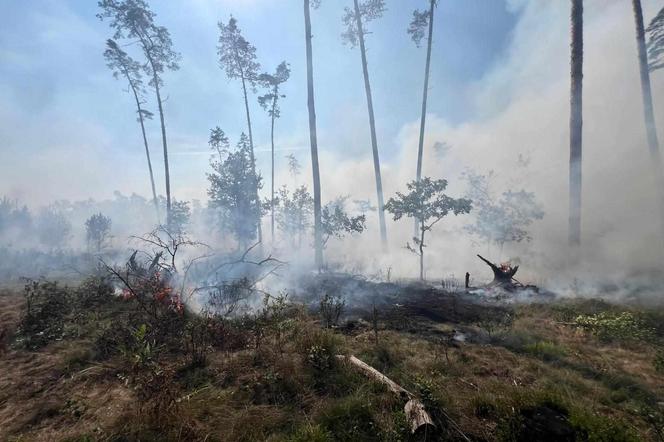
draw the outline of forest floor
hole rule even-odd
[[[89,280],[74,288],[45,283],[0,291],[0,441],[302,441],[515,440],[587,441],[664,440],[664,312],[609,303],[597,299],[561,300],[534,300],[526,305],[484,301],[462,292],[453,293],[421,285],[403,286],[353,281],[354,287],[314,277],[289,298],[273,298],[252,314],[233,319],[199,317],[186,314],[162,329],[132,301],[116,297],[101,281]],[[436,424],[436,431],[412,436],[400,398],[334,357],[338,354],[355,355],[419,397]],[[352,291],[340,321],[334,315],[335,293],[320,304],[318,295],[305,295],[322,287],[325,293]],[[352,296],[364,298],[364,303],[352,302]]]

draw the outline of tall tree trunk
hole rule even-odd
[[[271,122],[271,198],[270,202],[271,212],[271,237],[272,245],[274,245],[275,237],[275,215],[274,211],[275,209],[274,205],[275,193],[275,152],[274,137],[275,117],[275,113],[276,103],[278,95],[278,89],[275,85],[273,92],[274,96],[272,105]]]
[[[152,193],[153,195],[153,201],[155,208],[157,219],[157,223],[161,222],[160,221],[160,214],[156,190],[151,160],[146,133],[143,114],[142,109],[139,98],[136,91],[132,85],[132,90],[133,90],[136,101],[137,108],[139,116],[139,120],[143,139],[149,172]]]
[[[416,181],[420,181],[422,174],[423,152],[424,137],[425,133],[426,117],[428,94],[431,56],[433,32],[435,0],[430,0],[429,22],[427,46],[427,52],[425,70],[421,117],[418,150],[417,164],[416,177]],[[418,224],[416,219],[414,229],[415,235],[417,234]]]
[[[314,218],[314,237],[315,259],[316,267],[320,270],[323,265],[323,245],[322,241],[321,204],[321,192],[317,142],[315,105],[314,96],[314,89],[311,32],[310,7],[310,0],[304,0],[305,37],[306,45],[307,73],[308,106],[311,153],[313,180]]]
[[[242,84],[245,107],[249,136],[251,165],[252,169],[252,174],[256,177],[256,167],[252,130],[248,100],[248,96],[246,86],[246,81],[243,74],[242,79]],[[261,211],[261,207],[260,198],[258,194],[258,187],[256,187],[256,195],[259,212],[257,228],[258,238],[258,242],[262,244],[262,234],[261,217],[260,213]]]
[[[654,176],[657,189],[660,207],[660,221],[662,225],[663,240],[664,238],[664,172],[662,168],[662,163],[657,132],[655,122],[647,53],[646,49],[645,34],[641,1],[639,0],[632,0],[636,31],[636,35],[638,54],[645,124],[648,144],[651,158],[652,170]]]
[[[387,239],[383,192],[381,175],[379,154],[378,149],[372,96],[367,63],[366,53],[362,23],[358,0],[354,0],[355,16],[359,40],[365,87],[369,117],[373,158],[376,186],[380,227],[381,239],[383,250],[387,251]]]
[[[570,157],[569,180],[569,245],[574,246],[579,246],[581,241],[581,209],[582,187],[582,92],[583,70],[583,0],[571,0],[571,90],[570,103],[571,107],[570,118]]]
[[[154,80],[155,86],[155,91],[157,99],[161,126],[164,159],[165,175],[166,197],[167,208],[166,221],[167,228],[170,229],[171,225],[171,200],[170,177],[166,131],[163,108],[158,79],[155,74]]]
[[[158,225],[160,221],[160,214],[152,166],[144,122],[143,111],[137,89],[130,75],[126,68],[124,68],[124,73],[128,81],[134,96],[137,108],[145,150],[151,185],[151,188],[153,196],[153,201],[155,208]]]

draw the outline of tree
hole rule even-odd
[[[396,197],[390,198],[385,207],[387,211],[391,213],[395,221],[405,216],[417,220],[419,227],[419,238],[413,237],[416,249],[407,243],[406,247],[420,257],[420,279],[424,280],[424,263],[425,233],[432,230],[433,226],[450,213],[456,215],[470,213],[472,205],[471,200],[464,198],[454,199],[443,193],[448,185],[447,180],[441,179],[436,180],[426,177],[419,181],[415,180],[407,184],[409,192],[405,194],[397,192]]]
[[[191,217],[191,209],[188,201],[178,201],[174,199],[172,204],[171,225],[170,229],[174,234],[179,235],[184,235],[188,227]]]
[[[316,121],[314,91],[311,23],[310,14],[310,7],[317,8],[320,4],[320,0],[304,0],[305,38],[306,50],[307,72],[308,109],[309,117],[309,125],[313,182],[314,216],[314,235],[315,265],[319,270],[323,264],[323,251],[321,213],[321,192],[317,140]]]
[[[107,61],[107,66],[112,70],[114,78],[124,77],[125,78],[134,97],[138,116],[137,120],[140,124],[142,136],[144,144],[148,167],[154,204],[158,222],[160,217],[159,208],[154,178],[144,120],[147,119],[152,119],[153,115],[150,111],[143,109],[144,97],[145,90],[144,90],[141,72],[141,65],[130,57],[126,52],[122,50],[114,40],[108,38],[107,43],[107,48],[104,53],[104,56]]]
[[[228,78],[241,80],[249,138],[250,156],[252,174],[256,174],[255,157],[252,129],[248,98],[247,85],[254,91],[258,80],[260,65],[256,60],[256,48],[243,37],[237,24],[237,20],[231,16],[227,25],[220,21],[218,25],[220,32],[218,51],[220,65],[225,71]],[[262,241],[262,231],[260,221],[257,226],[258,236],[258,242]],[[260,213],[260,200],[258,196],[258,188],[255,188],[257,207]]]
[[[648,52],[646,48],[643,14],[640,0],[632,0],[635,22],[637,47],[644,113],[644,118],[650,156],[658,194],[660,207],[660,219],[662,230],[662,237],[664,240],[664,172],[662,168],[661,155],[655,121],[648,59]],[[653,21],[648,29],[652,36],[651,41],[651,49],[657,54],[656,46],[664,44],[664,36],[661,32],[661,27],[664,23],[657,20],[661,13],[660,20],[664,19],[664,8]]]
[[[275,200],[277,227],[283,234],[290,238],[293,246],[298,249],[301,248],[302,240],[308,229],[312,226],[311,219],[313,212],[313,199],[306,186],[302,185],[294,190],[292,196],[286,186],[282,186],[279,190],[278,196]]]
[[[170,176],[166,129],[161,89],[164,83],[162,77],[166,70],[174,71],[179,69],[178,62],[181,56],[172,49],[172,41],[168,29],[162,26],[157,26],[154,22],[155,15],[144,0],[100,0],[97,5],[103,10],[97,15],[100,19],[109,18],[111,28],[115,30],[114,39],[129,39],[139,45],[146,59],[143,70],[151,78],[149,85],[154,88],[159,110],[164,160],[167,213],[167,227],[170,223],[171,209],[171,199]]]
[[[361,215],[353,217],[349,216],[344,207],[346,198],[341,197],[323,206],[322,211],[323,245],[325,247],[331,237],[341,238],[347,234],[358,233],[362,233],[365,229],[366,215]]]
[[[263,73],[259,76],[258,81],[263,87],[267,89],[267,93],[259,97],[258,100],[261,107],[267,111],[271,119],[271,203],[270,207],[271,215],[271,235],[272,241],[274,244],[275,228],[275,215],[274,211],[275,189],[275,152],[274,137],[275,119],[280,117],[279,99],[285,97],[280,91],[281,84],[285,83],[290,78],[290,67],[284,60],[278,65],[274,74]]]
[[[94,245],[96,252],[100,252],[105,242],[109,237],[112,223],[111,218],[105,216],[101,213],[91,215],[85,222],[86,232],[86,237],[89,249],[91,245]]]
[[[52,207],[48,207],[41,210],[36,221],[37,234],[39,239],[42,244],[53,249],[60,249],[69,241],[72,226],[69,220],[59,211]]]
[[[571,0],[571,68],[570,113],[570,156],[569,179],[569,245],[574,246],[579,246],[581,241],[581,205],[582,183],[582,90],[583,68],[583,0]]]
[[[664,68],[664,9],[663,7],[652,20],[646,30],[648,34],[647,57],[649,71],[653,72],[662,68]],[[635,18],[638,20],[636,8],[638,6],[634,4]],[[638,37],[638,23],[637,25],[637,39]]]
[[[489,188],[489,179],[491,175],[482,175],[470,172],[465,175],[469,185],[468,198],[473,201],[475,217],[475,223],[466,227],[467,231],[485,240],[487,245],[494,243],[499,246],[501,253],[505,242],[528,242],[532,240],[529,229],[533,222],[544,218],[544,212],[536,200],[534,193],[523,190],[517,191],[508,190],[499,198],[494,197]]]
[[[426,30],[428,27],[427,48],[424,82],[421,116],[418,150],[416,179],[418,182],[421,178],[423,157],[423,149],[426,120],[426,116],[431,55],[434,21],[434,10],[437,5],[437,0],[429,0],[429,11],[423,11],[417,10],[413,11],[413,17],[407,31],[419,49]]]
[[[301,172],[301,166],[294,154],[290,154],[286,156],[286,157],[288,161],[288,168],[290,173],[293,178],[296,178]]]
[[[431,58],[434,22],[434,12],[438,0],[429,0],[429,11],[423,11],[417,10],[413,11],[413,16],[407,31],[418,48],[420,47],[425,34],[425,29],[428,29],[427,47],[422,104],[421,115],[416,172],[416,181],[420,181],[422,174],[423,152],[426,118]],[[414,233],[416,236],[419,229],[418,220],[414,220]]]
[[[208,191],[210,208],[217,210],[220,218],[220,228],[230,231],[235,236],[239,246],[245,248],[256,238],[257,226],[260,221],[260,203],[256,189],[261,188],[261,177],[253,171],[251,156],[251,148],[247,137],[243,132],[234,151],[230,151],[223,143],[226,138],[222,130],[217,139],[211,139],[210,144],[217,154],[220,155],[219,159],[213,158],[210,163],[214,172],[207,174],[210,185]],[[213,144],[222,139],[221,149]]]
[[[368,111],[376,186],[382,247],[387,250],[387,239],[381,171],[377,141],[373,103],[367,61],[365,44],[366,26],[370,21],[381,17],[385,9],[384,0],[366,0],[361,3],[357,0],[353,0],[354,5],[353,9],[346,7],[343,22],[346,29],[342,36],[343,41],[353,48],[359,45],[363,72]]]

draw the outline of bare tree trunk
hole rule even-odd
[[[571,92],[570,103],[571,107],[570,118],[570,157],[569,180],[569,245],[574,246],[579,246],[581,241],[581,210],[582,188],[582,92],[583,70],[583,0],[571,0]]]
[[[424,280],[424,240],[425,233],[424,222],[420,220],[420,241],[419,245],[420,265],[420,280]]]
[[[358,34],[362,63],[370,126],[372,149],[377,195],[379,220],[382,246],[384,251],[387,251],[387,239],[383,192],[379,153],[378,149],[372,95],[371,90],[367,63],[364,34],[358,0],[354,0],[355,16]]]
[[[271,198],[270,202],[271,212],[271,238],[272,244],[274,247],[275,235],[275,215],[274,211],[275,209],[274,205],[275,193],[275,153],[274,138],[275,116],[276,101],[278,96],[278,90],[275,85],[273,92],[274,95],[272,107],[271,124]]]
[[[314,237],[315,259],[316,267],[320,270],[323,265],[322,222],[321,224],[321,192],[318,156],[315,107],[313,74],[311,20],[310,19],[310,0],[304,0],[305,35],[306,47],[307,69],[308,108],[309,112],[309,123],[313,181],[314,215]]]
[[[637,46],[639,63],[641,85],[645,124],[650,155],[651,157],[652,171],[654,176],[658,194],[660,207],[660,221],[662,225],[663,240],[664,238],[664,172],[662,168],[662,163],[660,150],[654,115],[653,103],[646,47],[642,7],[640,0],[632,0],[635,21]]]
[[[416,176],[416,180],[419,182],[422,175],[423,149],[425,130],[428,93],[429,83],[430,67],[432,44],[434,20],[434,16],[435,0],[430,0],[429,22],[427,46],[427,52],[425,70],[425,75],[423,93],[419,139]],[[415,226],[415,235],[416,233],[418,224],[416,219]]]
[[[144,122],[143,111],[137,90],[127,72],[125,72],[134,96],[136,103],[142,135],[143,138],[149,173],[153,198],[157,219],[158,225],[160,221],[160,214],[154,178],[150,155]]]
[[[248,130],[249,141],[250,145],[250,155],[252,171],[252,175],[256,176],[256,166],[253,141],[252,130],[248,100],[248,96],[246,86],[246,81],[243,74],[242,79],[242,84]],[[258,237],[258,242],[262,245],[262,240],[261,211],[261,207],[260,198],[258,192],[258,187],[255,188],[259,214],[258,217],[257,231]]]
[[[171,197],[170,178],[167,143],[165,122],[163,109],[159,86],[159,80],[155,75],[154,81],[161,126],[164,160],[165,174],[166,196],[167,209],[166,220],[167,228],[170,229],[171,221]]]

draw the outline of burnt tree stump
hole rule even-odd
[[[494,275],[494,279],[491,283],[491,285],[513,285],[512,281],[514,276],[518,270],[519,266],[518,265],[514,267],[508,266],[499,266],[491,262],[478,254],[477,256],[488,265],[490,266],[492,270]]]

